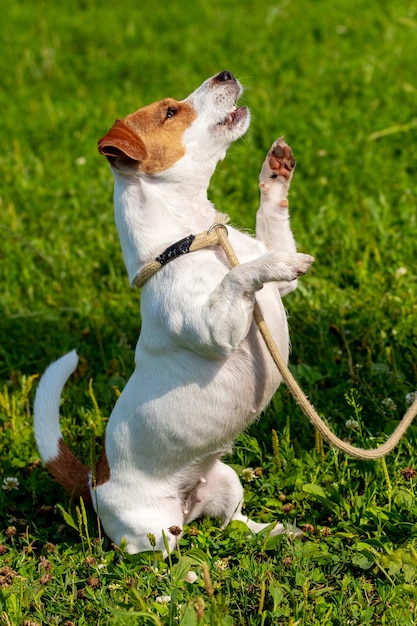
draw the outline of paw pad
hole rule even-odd
[[[290,147],[280,138],[272,148],[270,153],[269,164],[272,170],[271,178],[275,178],[282,175],[284,178],[289,179],[296,163]]]

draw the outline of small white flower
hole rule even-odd
[[[227,569],[229,564],[230,557],[225,557],[215,561],[214,565],[218,570],[223,571]]]
[[[242,477],[245,482],[251,482],[256,479],[256,474],[253,468],[249,467],[242,470]]]
[[[157,596],[156,598],[156,602],[163,605],[168,604],[171,600],[171,596],[167,595],[163,595],[161,596]]]
[[[336,27],[336,33],[340,35],[343,35],[347,33],[348,32],[348,28],[345,25],[341,24]]]
[[[411,405],[417,398],[417,391],[415,391],[407,394],[405,398],[407,403]]]
[[[84,166],[87,162],[87,160],[85,156],[81,156],[76,159],[75,163],[80,166]]]
[[[352,419],[348,419],[345,423],[346,428],[354,430],[356,430],[359,428],[359,424],[358,421]]]
[[[188,583],[192,584],[196,581],[198,577],[196,573],[192,571],[188,571],[187,575],[185,579]]]
[[[389,397],[382,399],[382,402],[381,402],[385,409],[389,410],[390,411],[394,411],[398,408],[397,407],[394,401]]]
[[[2,485],[2,489],[6,491],[18,490],[19,484],[19,480],[15,477],[4,477]]]
[[[399,267],[396,271],[395,273],[395,277],[398,278],[405,275],[407,272],[407,268],[403,267]]]

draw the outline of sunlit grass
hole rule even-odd
[[[65,391],[61,411],[65,439],[86,462],[95,443],[97,449],[109,413],[132,368],[134,347],[140,327],[139,293],[129,288],[112,216],[112,179],[95,145],[116,119],[162,96],[185,97],[208,76],[227,68],[248,87],[242,99],[252,110],[252,128],[219,165],[209,192],[215,204],[241,226],[253,229],[258,192],[257,175],[265,153],[275,137],[283,133],[295,152],[297,167],[291,191],[292,224],[300,249],[315,255],[316,262],[295,293],[286,298],[292,341],[291,367],[306,392],[337,434],[367,448],[378,444],[391,432],[417,387],[416,274],[417,135],[416,110],[417,7],[412,3],[323,2],[238,3],[234,0],[156,5],[152,1],[113,3],[93,1],[52,3],[24,0],[2,8],[0,203],[0,465],[0,622],[8,625],[93,624],[286,624],[290,625],[413,624],[417,568],[416,545],[417,512],[415,496],[416,426],[385,462],[365,463],[350,459],[324,446],[283,388],[260,421],[240,437],[229,460],[246,484],[246,506],[252,517],[272,522],[281,517],[306,528],[305,542],[264,536],[249,539],[239,523],[222,532],[213,520],[203,520],[186,529],[178,551],[164,564],[154,552],[130,558],[100,535],[94,514],[77,502],[70,502],[40,464],[32,432],[32,400],[36,380],[50,361],[74,347],[81,355],[80,366]]]

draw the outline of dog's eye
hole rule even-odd
[[[168,107],[166,111],[166,119],[169,119],[175,116],[177,113],[179,109],[174,107]]]

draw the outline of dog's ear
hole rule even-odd
[[[144,143],[139,136],[135,133],[131,127],[121,120],[117,120],[107,134],[98,141],[98,148],[100,153],[105,156],[113,166],[117,167],[116,160],[123,166],[128,166],[137,165],[146,158],[147,154],[146,148]]]

